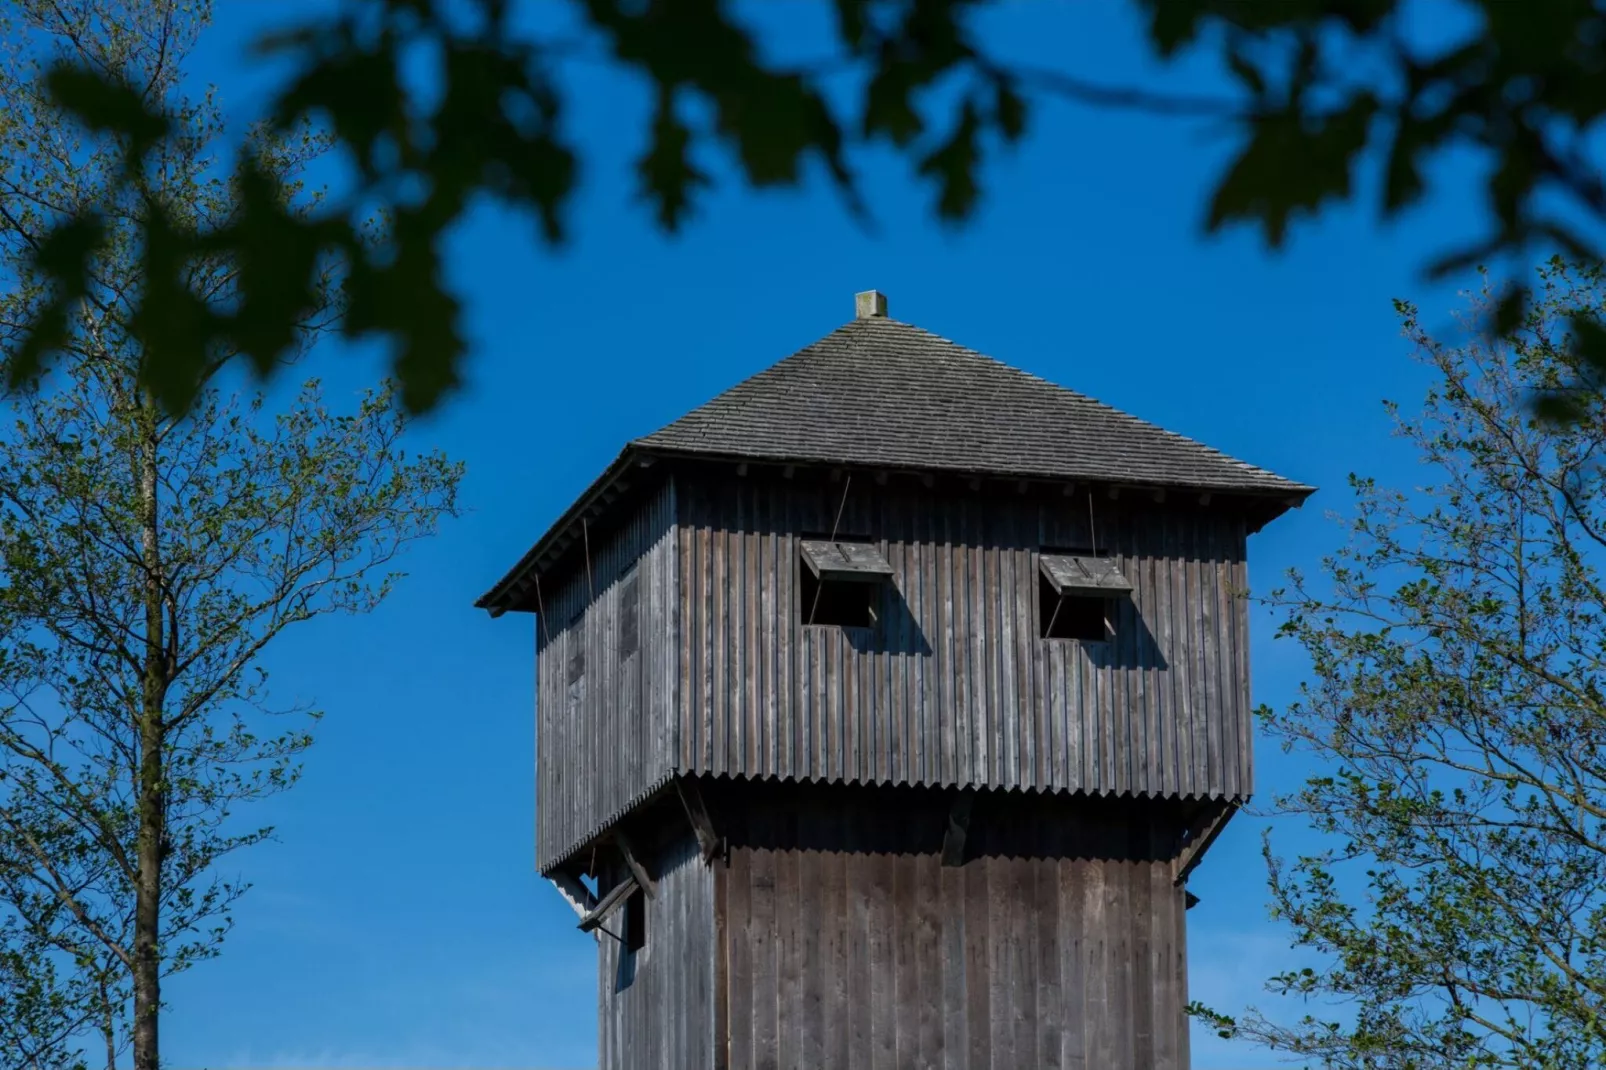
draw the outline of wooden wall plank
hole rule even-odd
[[[967,1067],[988,1067],[992,1066],[991,975],[989,956],[990,923],[989,866],[975,864],[963,867],[964,885],[963,923],[964,928],[963,968],[966,981],[966,1005],[964,1009],[969,1045]]]
[[[992,797],[973,819],[977,850],[961,867],[939,865],[940,836],[910,835],[911,826],[937,815],[938,792],[917,803],[815,805],[809,793],[840,798],[847,789],[794,789],[785,799],[731,788],[747,811],[733,837],[724,935],[731,972],[732,1067],[806,1066],[976,1068],[1053,1067],[1059,1070],[1186,1070],[1181,894],[1170,882],[1168,851],[1180,809],[1167,816],[1129,803],[1118,820],[1102,809],[1077,815],[1076,802]]]
[[[728,942],[729,1043],[731,1070],[750,1070],[754,1065],[754,1000],[755,976],[752,927],[749,903],[751,899],[753,854],[748,851],[732,851],[727,875],[728,889],[725,902],[726,914],[725,938]]]
[[[803,893],[805,853],[796,849],[776,852],[776,887],[775,904],[777,924],[777,1042],[780,1067],[811,1065],[804,1054],[803,1034],[807,1013],[805,930],[812,915],[806,912],[806,898]]]
[[[749,863],[749,892],[747,933],[751,970],[752,1065],[756,1070],[776,1070],[780,1051],[778,957],[777,873],[778,863],[777,852],[768,848],[753,851]]]
[[[943,1013],[946,1001],[943,983],[943,932],[941,867],[937,856],[922,853],[905,862],[903,870],[911,874],[910,896],[913,902],[905,909],[913,915],[912,937],[916,982],[911,988],[917,1009],[917,1033],[913,1057],[905,1064],[922,1070],[940,1070],[945,1065]],[[904,986],[900,984],[900,1003],[904,1002],[903,997]],[[900,1060],[904,1059],[904,1049],[900,1043]]]
[[[591,570],[542,588],[543,619],[537,623],[537,862],[546,870],[658,787],[677,762],[671,743],[680,719],[674,692],[679,671],[667,664],[681,647],[673,604],[657,592],[668,592],[676,574],[681,542],[675,526],[675,486],[667,482],[649,497],[638,514],[617,531],[592,541]],[[635,619],[633,652],[620,646],[621,631],[632,614]],[[621,602],[621,589],[635,592]]]
[[[686,1066],[715,1067],[713,1037],[717,1010],[715,998],[717,911],[714,874],[702,858],[694,838],[688,835],[665,846],[651,864],[658,874],[658,895],[646,902],[647,942],[641,951],[629,952],[609,934],[598,939],[598,1063],[600,1070],[677,1070]],[[605,865],[599,877],[605,888],[624,877],[623,866]],[[614,914],[605,927],[622,936],[622,915]]]
[[[969,1066],[969,1024],[965,950],[966,946],[965,871],[958,867],[939,867],[939,915],[942,925],[942,985],[943,1070],[962,1070]]]
[[[853,875],[849,868],[850,854],[845,850],[825,850],[820,863],[826,894],[823,914],[819,922],[827,936],[828,952],[825,961],[826,968],[821,978],[822,996],[826,1002],[825,1018],[827,1059],[822,1066],[850,1067],[852,1044],[850,990],[850,966],[854,934],[848,894],[849,882]],[[842,843],[839,821],[833,828],[835,843]]]
[[[869,961],[870,1063],[872,1070],[904,1070],[898,1065],[896,1041],[898,1017],[895,950],[895,931],[913,920],[911,916],[895,909],[894,894],[894,857],[888,846],[889,832],[896,833],[880,815],[874,815],[870,823],[878,841],[866,858],[868,874],[866,953]]]

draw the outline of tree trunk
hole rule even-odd
[[[148,404],[142,407],[139,469],[146,628],[143,703],[139,728],[140,764],[137,775],[139,826],[137,845],[133,991],[134,1013],[132,1042],[134,1070],[159,1070],[159,1026],[161,958],[159,940],[165,824],[164,715],[166,672],[157,492],[157,438],[155,413]]]
[[[116,1070],[117,1048],[117,1031],[109,987],[102,976],[99,984],[102,1019],[102,1030],[106,1051],[106,1070]]]

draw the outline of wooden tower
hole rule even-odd
[[[599,942],[600,1066],[605,1069],[894,1068],[1185,1070],[1185,879],[1252,787],[1245,540],[1312,490],[891,318],[876,292],[859,295],[853,321],[624,450],[478,606],[537,614],[538,862]]]

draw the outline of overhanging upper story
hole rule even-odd
[[[1312,490],[883,315],[873,299],[866,314],[659,431],[635,441],[478,604],[492,612],[538,612],[539,821],[543,869],[560,862],[677,773],[1243,799],[1252,787],[1248,678],[1245,539]]]
[[[748,472],[760,467],[787,476],[810,466],[882,481],[898,475],[974,488],[993,483],[1091,491],[1098,500],[1180,493],[1243,514],[1252,531],[1302,502],[1314,490],[883,314],[861,316],[654,433],[628,443],[614,461],[506,574],[475,603],[495,614],[536,610],[535,578],[575,568],[588,525],[608,526],[644,489],[658,486],[672,461],[721,462]]]

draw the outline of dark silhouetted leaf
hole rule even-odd
[[[38,312],[19,343],[13,349],[5,366],[7,389],[18,389],[34,382],[53,356],[65,346],[69,338],[67,305],[62,301],[46,305]]]
[[[50,99],[95,133],[110,134],[125,138],[131,159],[141,160],[146,152],[168,135],[170,125],[168,117],[149,107],[141,94],[126,84],[108,79],[98,72],[63,62],[51,68],[46,75],[46,86]]]
[[[1350,194],[1351,172],[1355,158],[1366,145],[1378,102],[1370,94],[1361,93],[1340,110],[1312,117],[1289,111],[1259,118],[1250,128],[1248,143],[1224,175],[1212,199],[1206,223],[1212,231],[1234,221],[1258,221],[1269,246],[1281,246],[1292,218],[1315,213],[1328,199],[1344,199]]]
[[[1571,337],[1571,356],[1584,378],[1594,387],[1606,382],[1606,327],[1594,311],[1573,313],[1568,320]]]
[[[903,65],[891,65],[882,68],[872,79],[866,93],[862,126],[863,134],[868,137],[883,135],[896,145],[906,145],[924,131],[924,121],[912,105],[912,94],[915,88],[911,70]]]
[[[690,132],[676,114],[673,97],[668,92],[661,92],[652,128],[649,149],[640,161],[639,170],[644,195],[656,205],[658,221],[669,232],[678,230],[688,207],[691,191],[709,184],[708,177],[690,162],[688,152],[691,142]]]
[[[54,279],[63,298],[70,302],[86,296],[89,290],[92,259],[105,242],[105,225],[99,213],[89,213],[65,221],[48,234],[35,252],[34,260],[36,267]]]
[[[1504,337],[1511,335],[1521,323],[1526,311],[1528,294],[1526,288],[1512,285],[1497,303],[1492,318],[1492,329],[1497,336]]]
[[[237,265],[237,303],[226,313],[209,311],[173,279],[159,280],[134,300],[130,322],[153,331],[149,375],[163,397],[177,404],[222,354],[241,354],[267,374],[296,339],[314,273],[339,257],[359,316],[342,330],[380,336],[394,346],[407,404],[432,405],[456,380],[463,347],[436,251],[477,198],[487,194],[533,216],[541,241],[558,244],[582,162],[560,123],[567,86],[560,60],[574,44],[518,30],[501,0],[353,0],[260,40],[257,48],[292,67],[264,110],[281,135],[309,121],[350,152],[360,169],[350,190],[315,214],[292,207],[289,192],[241,170],[241,215],[204,236],[143,221],[130,239],[177,264],[202,256]],[[1578,258],[1598,256],[1592,229],[1606,214],[1595,128],[1606,114],[1606,11],[1585,0],[1529,5],[1476,3],[1480,26],[1440,42],[1411,37],[1401,0],[1134,0],[1150,48],[1163,59],[1201,53],[1219,58],[1238,90],[1240,150],[1216,180],[1205,219],[1210,230],[1247,222],[1280,247],[1294,221],[1356,197],[1355,171],[1377,128],[1385,133],[1378,207],[1385,218],[1421,201],[1447,152],[1472,150],[1483,163],[1492,234],[1434,259],[1429,270],[1440,275],[1550,245]],[[835,0],[832,47],[803,66],[775,59],[738,16],[749,10],[723,0],[571,0],[583,29],[658,98],[635,176],[663,231],[681,229],[715,179],[692,163],[728,151],[749,186],[797,185],[819,162],[853,213],[865,214],[849,156],[851,139],[886,142],[936,187],[935,212],[948,223],[970,217],[980,197],[986,136],[1010,143],[1024,137],[1034,92],[1062,92],[1080,101],[1193,115],[1220,113],[1213,102],[1091,83],[1079,74],[1013,67],[970,30],[970,19],[988,0]],[[170,120],[132,90],[86,69],[62,66],[49,73],[49,94],[96,135],[116,136],[134,165],[171,135]],[[40,366],[84,277],[66,252],[41,265],[51,296],[28,343],[11,355],[10,374]],[[375,211],[394,223],[379,252],[358,241],[353,221]],[[403,75],[420,55],[439,61],[437,78],[421,96]],[[711,123],[686,123],[671,104],[712,116]],[[138,194],[125,173],[108,198]]]
[[[1385,214],[1393,214],[1419,200],[1425,188],[1418,161],[1419,154],[1425,146],[1420,137],[1421,126],[1407,117],[1398,123],[1391,140],[1385,172],[1383,204]]]
[[[1006,79],[998,79],[995,83],[994,115],[1000,132],[1007,141],[1018,141],[1025,132],[1027,113],[1027,106],[1025,100]]]
[[[1259,70],[1236,48],[1230,48],[1227,54],[1229,68],[1237,79],[1244,85],[1254,99],[1258,100],[1266,96],[1266,83]]]
[[[919,164],[920,174],[936,179],[939,189],[937,212],[943,219],[954,220],[962,218],[971,210],[980,192],[976,172],[980,159],[978,139],[980,128],[979,113],[973,102],[967,99],[961,107],[959,120],[949,138],[925,157]]]

